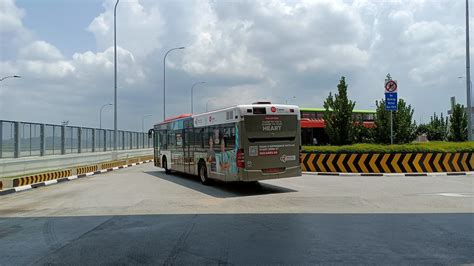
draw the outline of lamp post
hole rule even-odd
[[[102,114],[103,108],[107,107],[105,106],[110,106],[114,104],[109,103],[108,104],[104,104],[100,109],[100,122],[99,129],[102,129]]]
[[[142,133],[146,132],[144,130],[144,121],[146,117],[149,117],[153,115],[151,114],[146,114],[148,115],[144,115],[142,118]]]
[[[180,49],[184,49],[186,47],[176,47],[178,48],[173,48],[167,51],[164,56],[163,63],[163,120],[167,119],[166,118],[166,101],[165,96],[166,98],[166,77],[165,79],[166,71],[166,58],[169,52]]]
[[[116,40],[116,11],[119,0],[117,0],[114,9],[114,141],[113,139],[114,145],[114,150],[117,150],[117,141],[118,137],[117,124],[117,61]]]
[[[191,90],[191,114],[193,114],[193,90],[196,85],[200,84],[204,84],[206,82],[200,81],[202,82],[197,82],[192,85]]]
[[[11,78],[21,78],[21,76],[17,75],[13,75],[11,76],[7,76],[0,78],[0,82],[6,79]]]
[[[468,0],[466,0],[466,79],[467,101],[467,105],[468,127],[468,140],[472,141],[473,140],[472,133],[472,123],[471,114],[472,110],[471,103],[471,90],[472,84],[471,86],[470,71],[470,60],[469,39],[469,9]]]

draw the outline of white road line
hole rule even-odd
[[[431,194],[424,194],[426,195],[437,196],[454,197],[474,197],[474,194],[472,193],[435,193]]]

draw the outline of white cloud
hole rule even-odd
[[[44,41],[34,41],[34,42],[20,49],[18,57],[23,60],[34,60],[51,61],[55,61],[62,60],[63,56],[57,48],[50,44]]]
[[[0,0],[0,5],[1,9],[0,14],[0,33],[6,33],[20,31],[23,29],[22,19],[24,15],[24,11],[16,6],[13,0]]]
[[[387,72],[399,81],[401,93],[423,115],[444,111],[449,105],[449,93],[463,99],[452,88],[458,86],[456,77],[464,73],[464,44],[463,5],[449,1],[374,1],[362,0],[246,1],[164,1],[131,0],[119,2],[117,15],[118,73],[119,98],[122,114],[121,124],[133,129],[136,118],[145,113],[154,113],[156,117],[161,117],[162,69],[164,52],[172,47],[186,46],[185,50],[174,53],[167,58],[167,89],[168,115],[188,111],[189,86],[198,80],[207,82],[197,90],[196,106],[204,107],[208,100],[211,108],[266,99],[279,100],[296,96],[296,103],[306,106],[320,106],[330,90],[335,90],[339,77],[345,75],[349,84],[349,93],[358,102],[358,108],[369,108],[374,98],[382,98],[383,92],[380,87]],[[1,101],[2,113],[14,119],[24,111],[22,119],[30,117],[59,117],[66,114],[87,124],[89,117],[95,116],[95,107],[111,100],[113,84],[113,11],[115,0],[104,0],[104,11],[96,16],[85,28],[96,38],[97,50],[81,52],[80,43],[72,57],[66,56],[49,40],[33,37],[21,22],[26,13],[11,0],[0,0],[2,5],[0,12],[2,52],[9,57],[0,56],[0,71],[4,73],[21,74],[25,78],[8,83],[11,89],[2,88],[2,98],[19,97],[23,105],[20,113],[7,113],[13,103]],[[39,99],[55,103],[43,113],[33,111]],[[422,99],[428,95],[436,102],[428,106]],[[78,105],[93,106],[78,111],[73,108]]]
[[[162,43],[162,39],[165,23],[158,7],[155,2],[145,6],[143,1],[135,0],[121,1],[117,6],[117,41],[123,48],[128,50],[137,56],[146,56],[160,47]],[[113,45],[114,24],[114,13],[115,1],[107,0],[104,4],[105,11],[95,18],[88,27],[88,30],[93,33],[96,39],[99,49],[104,50]]]

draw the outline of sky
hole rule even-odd
[[[144,120],[147,128],[163,119],[163,56],[169,49],[182,46],[186,48],[169,53],[166,60],[166,117],[191,112],[191,86],[197,82],[205,81],[194,88],[194,109],[196,113],[211,109],[266,100],[278,103],[286,102],[304,107],[321,107],[329,92],[336,92],[339,78],[345,75],[350,99],[355,100],[357,109],[374,109],[375,101],[384,98],[383,84],[387,72],[398,82],[399,97],[410,103],[415,110],[414,120],[427,122],[433,113],[446,113],[450,106],[450,97],[454,95],[459,103],[466,104],[465,78],[466,73],[465,58],[465,1],[439,0],[388,0],[382,1],[354,0],[250,1],[240,0],[199,1],[187,0],[120,0],[117,9],[118,128],[125,130],[141,130],[143,116],[152,114]],[[100,107],[114,101],[113,13],[115,0],[0,0],[0,76],[21,75],[20,79],[6,79],[0,83],[0,119],[59,124],[67,119],[71,125],[98,127]],[[103,126],[113,129],[113,107],[107,106],[103,112]]]

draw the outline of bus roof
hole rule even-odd
[[[158,123],[158,125],[166,123],[173,121],[174,121],[190,117],[193,115],[191,114],[180,114],[182,115],[175,116],[168,118],[163,121]]]
[[[374,114],[377,112],[374,110],[367,110],[359,109],[355,109],[354,108],[353,113],[361,113]],[[300,108],[300,111],[307,111],[324,112],[325,110],[325,108]]]
[[[243,115],[259,115],[263,114],[270,115],[296,115],[299,121],[300,117],[299,107],[295,105],[272,104],[265,103],[263,104],[256,104],[238,105],[220,109],[204,113],[193,115],[194,122],[194,126],[196,127],[214,125],[226,123],[232,123],[237,122],[243,120]]]

